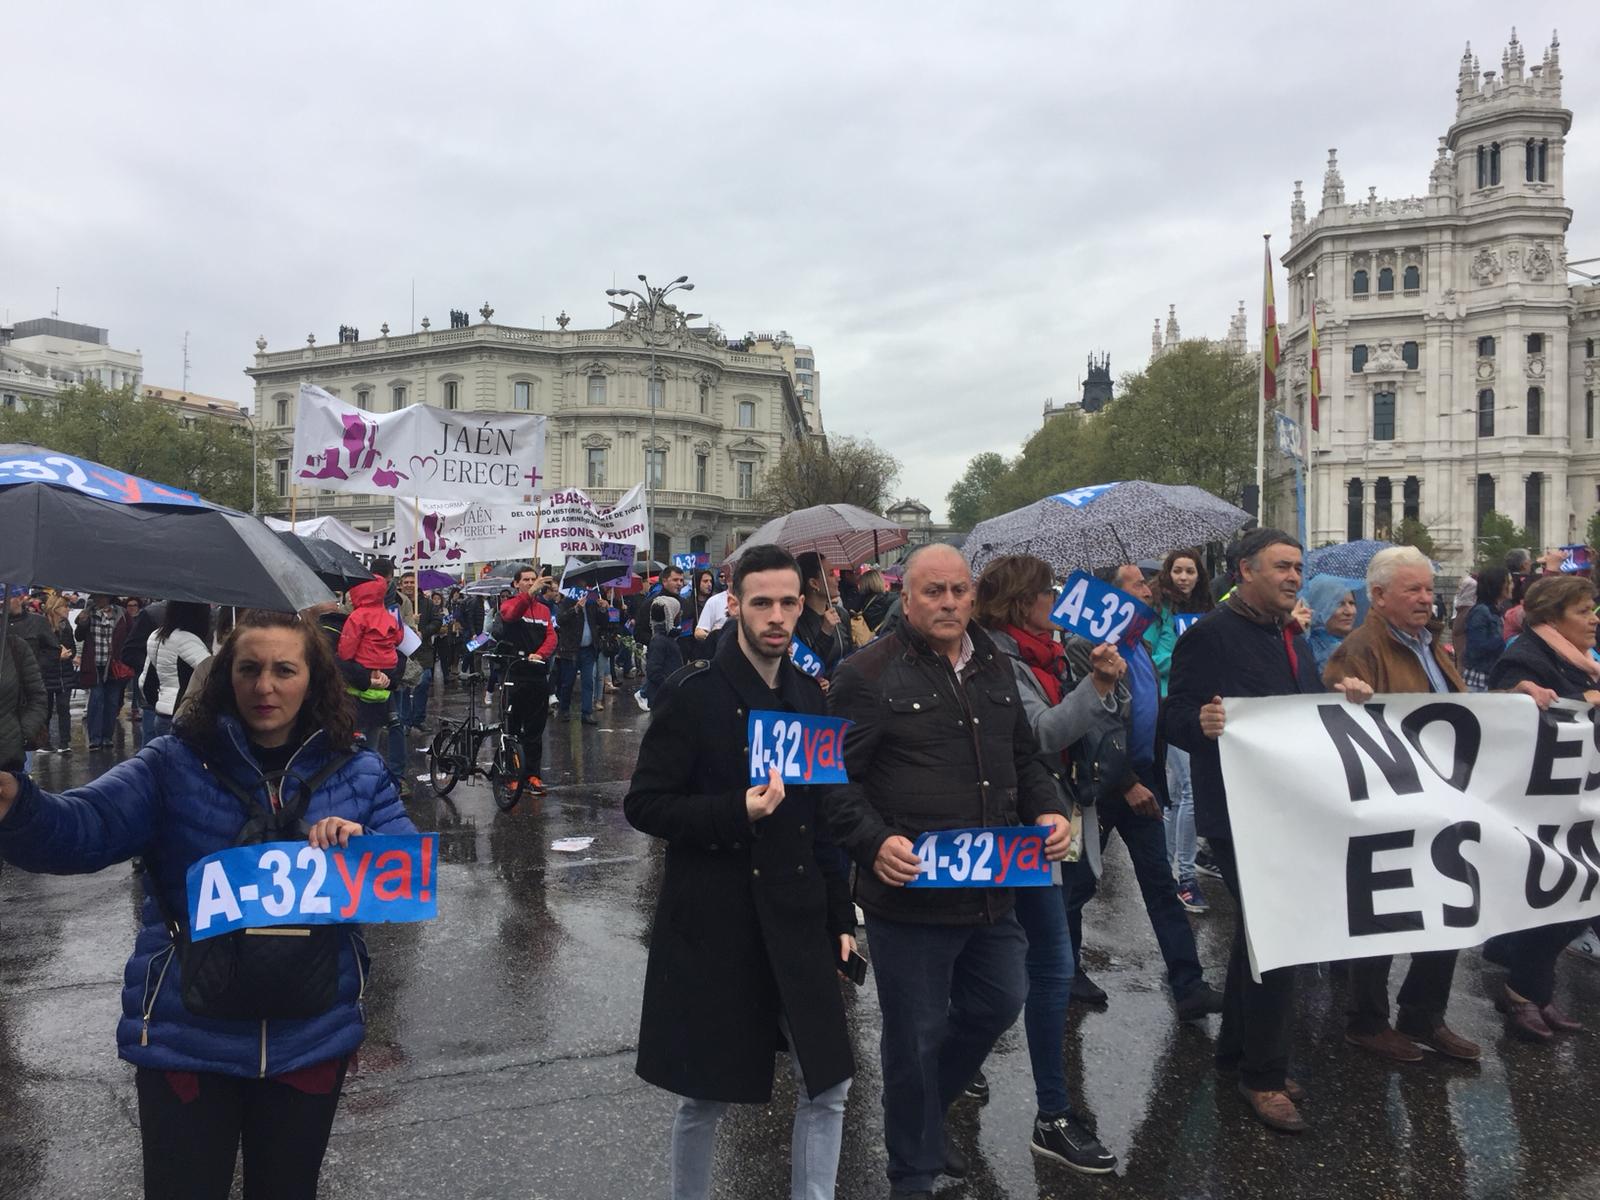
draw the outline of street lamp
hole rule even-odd
[[[692,291],[695,285],[688,281],[687,275],[681,275],[665,286],[659,287],[651,285],[643,273],[636,277],[644,288],[644,294],[632,288],[608,288],[605,293],[609,297],[628,296],[633,298],[646,315],[649,329],[654,331],[658,314],[665,305],[665,298],[676,291]],[[647,337],[650,347],[650,369],[646,391],[650,415],[650,444],[646,453],[646,475],[645,479],[647,524],[649,528],[649,558],[655,558],[655,529],[653,513],[654,481],[654,462],[656,431],[656,407],[654,389],[656,385],[655,344]],[[622,309],[620,305],[613,303],[611,307]],[[664,386],[660,392],[664,404]]]
[[[1503,406],[1491,406],[1487,408],[1476,405],[1470,408],[1453,411],[1473,417],[1473,444],[1474,448],[1472,484],[1473,490],[1473,518],[1474,530],[1471,541],[1472,561],[1475,567],[1482,537],[1481,528],[1483,518],[1486,514],[1480,508],[1480,487],[1481,443],[1484,437],[1481,419],[1483,413],[1495,414],[1516,411],[1520,406],[1516,404]],[[1488,436],[1497,436],[1491,432]]]
[[[258,489],[259,471],[259,460],[257,446],[257,428],[251,413],[246,409],[241,407],[240,411],[250,428],[251,445],[252,515],[259,515]]]

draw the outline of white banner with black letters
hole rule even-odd
[[[1253,963],[1258,972],[1296,964],[1476,946],[1495,934],[1600,916],[1600,859],[1594,823],[1600,816],[1600,729],[1595,708],[1563,703],[1542,714],[1524,695],[1382,695],[1359,707],[1335,695],[1226,700],[1226,726],[1219,744]]]

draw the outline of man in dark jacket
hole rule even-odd
[[[1239,906],[1225,987],[1222,1021],[1215,1052],[1218,1071],[1240,1074],[1239,1089],[1259,1121],[1283,1132],[1301,1132],[1306,1126],[1296,1106],[1305,1093],[1286,1075],[1294,974],[1291,968],[1263,972],[1259,983],[1252,978],[1245,935],[1242,897],[1217,742],[1225,725],[1223,697],[1256,697],[1324,692],[1315,657],[1291,616],[1302,586],[1302,550],[1297,540],[1277,529],[1259,529],[1242,536],[1229,557],[1237,560],[1240,582],[1225,602],[1178,639],[1174,651],[1163,725],[1169,743],[1190,751],[1197,832],[1208,839],[1226,884]],[[1354,703],[1370,698],[1372,690],[1354,679],[1336,685]],[[1282,897],[1262,896],[1254,903],[1282,903]]]
[[[820,658],[823,664],[823,690],[827,692],[829,680],[851,645],[848,616],[831,596],[828,581],[831,569],[825,557],[815,552],[798,555],[804,581],[806,604],[796,628],[796,639]]]
[[[546,604],[535,596],[544,580],[533,567],[519,567],[513,578],[514,593],[499,605],[501,636],[499,650],[515,657],[507,668],[510,689],[507,718],[510,732],[519,737],[528,792],[535,797],[547,793],[541,779],[543,738],[549,710],[550,682],[550,659],[554,656],[557,643],[555,617]]]
[[[894,1195],[930,1195],[938,1174],[965,1174],[964,1163],[943,1137],[944,1113],[975,1076],[997,1039],[1015,1020],[1026,998],[1026,938],[1014,914],[1012,892],[996,888],[905,889],[921,870],[912,842],[923,832],[1032,823],[1049,827],[1046,856],[1057,862],[1067,854],[1071,829],[1055,782],[1040,760],[1009,661],[971,618],[975,596],[970,571],[961,554],[945,544],[918,548],[907,562],[902,625],[844,661],[829,692],[830,712],[853,721],[844,746],[850,782],[836,790],[828,830],[859,864],[857,896],[866,916],[882,1017],[881,1047],[888,1172]]]
[[[1099,798],[1097,809],[1100,843],[1103,852],[1113,831],[1120,835],[1132,863],[1150,922],[1164,959],[1178,1019],[1195,1020],[1222,1011],[1222,995],[1204,981],[1192,927],[1177,894],[1167,854],[1163,810],[1166,800],[1165,741],[1159,730],[1160,693],[1157,670],[1140,636],[1123,640],[1117,647],[1128,668],[1115,693],[1128,751],[1125,774],[1116,784],[1116,794]],[[1066,873],[1068,917],[1076,966],[1072,988],[1073,1000],[1102,1006],[1109,998],[1082,970],[1082,908],[1097,892],[1097,879],[1085,860]],[[1138,564],[1126,563],[1104,572],[1103,580],[1149,605],[1152,601],[1151,591]],[[1088,677],[1094,644],[1076,636],[1066,643],[1074,680]]]
[[[593,711],[598,693],[598,667],[601,642],[606,635],[608,622],[606,610],[601,603],[598,590],[588,590],[581,600],[563,599],[557,615],[559,674],[556,693],[559,720],[570,721],[573,686],[577,681],[582,724],[599,725]]]
[[[854,949],[854,920],[847,884],[816,844],[820,787],[785,785],[774,770],[763,785],[750,787],[747,724],[751,710],[821,714],[821,690],[788,660],[788,648],[801,605],[799,573],[791,555],[777,546],[755,546],[741,557],[734,584],[738,636],[722,638],[715,659],[682,669],[658,691],[624,808],[634,827],[666,841],[665,872],[651,936],[636,1070],[643,1079],[681,1096],[674,1125],[671,1164],[673,1197],[709,1197],[715,1126],[730,1103],[766,1103],[771,1096],[774,1054],[787,1043],[799,1083],[794,1128],[793,1195],[833,1195],[847,1089],[854,1069],[836,970]]]

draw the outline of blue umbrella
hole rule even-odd
[[[1329,574],[1359,580],[1364,579],[1371,559],[1380,551],[1391,547],[1394,543],[1382,540],[1364,539],[1320,548],[1307,553],[1305,561],[1307,579],[1324,574]]]
[[[1172,550],[1229,538],[1252,519],[1247,512],[1193,485],[1165,485],[1136,480],[1088,486],[1060,493],[976,525],[962,547],[975,572],[994,558],[1011,554],[1030,554],[1047,561],[1059,575],[1150,559],[1159,559]]]

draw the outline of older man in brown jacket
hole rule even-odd
[[[1413,547],[1390,547],[1373,556],[1366,576],[1372,605],[1365,621],[1342,642],[1327,664],[1324,676],[1329,683],[1352,676],[1365,681],[1377,694],[1465,692],[1464,684],[1451,658],[1436,641],[1433,630],[1433,568],[1427,557]],[[1477,1061],[1482,1049],[1449,1029],[1444,1020],[1458,951],[1415,953],[1398,997],[1398,1016],[1391,1029],[1388,984],[1391,955],[1351,961],[1349,973],[1346,1041],[1394,1062],[1417,1062],[1423,1057],[1419,1044],[1455,1060]]]

